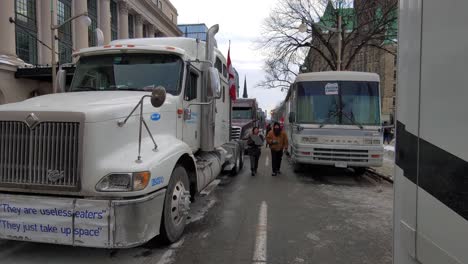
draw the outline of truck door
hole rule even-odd
[[[200,146],[200,105],[195,104],[200,102],[201,86],[201,72],[191,66],[188,71],[186,79],[186,83],[184,91],[184,98],[183,105],[184,109],[183,132],[183,141],[187,143],[191,148],[194,151],[198,150]]]

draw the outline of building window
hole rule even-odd
[[[396,83],[394,83],[393,86],[393,91],[395,94],[396,90]]]
[[[171,12],[171,21],[174,22],[174,16]]]
[[[35,64],[37,63],[37,35],[36,12],[36,0],[15,0],[15,20],[17,24],[15,27],[16,43],[16,52],[19,58],[23,60],[28,63]]]
[[[71,23],[66,23],[58,29],[59,49],[59,63],[67,63],[72,61],[72,36]],[[59,0],[57,3],[57,23],[62,24],[71,17],[71,4],[72,6],[71,0]]]
[[[394,72],[394,76],[393,77],[395,81],[396,79],[397,73],[395,69]]]
[[[117,2],[116,4],[115,0],[112,0],[110,3],[111,19],[111,40],[114,40],[118,38],[118,11]]]
[[[147,34],[148,30],[147,25],[145,24],[143,24],[142,28],[143,32],[143,37],[145,38],[149,36]]]
[[[91,20],[91,24],[88,28],[88,46],[94,46],[97,44],[96,35],[95,33],[97,28],[97,1],[95,0],[87,0],[88,15]]]
[[[130,14],[128,14],[128,22],[129,38],[134,38],[134,16]]]
[[[158,6],[161,10],[162,8],[162,1],[160,0],[158,2]]]

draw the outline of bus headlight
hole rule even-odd
[[[314,143],[318,142],[318,138],[316,137],[302,137],[301,142],[304,143]]]
[[[373,142],[373,140],[371,139],[366,138],[368,139],[364,139],[364,144],[369,145],[371,145]]]
[[[98,183],[95,188],[97,191],[104,192],[121,192],[136,191],[143,190],[148,185],[150,178],[150,172],[144,171],[145,172],[125,173],[115,173],[109,174],[103,177]]]

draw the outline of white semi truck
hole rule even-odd
[[[289,90],[285,100],[275,111],[284,121],[284,126],[289,139],[290,147],[289,151],[295,170],[300,170],[302,164],[308,164],[327,165],[345,168],[350,166],[359,174],[365,173],[365,167],[376,166],[381,166],[383,161],[383,146],[381,121],[379,76],[374,73],[342,71],[338,72],[316,72],[299,74]]]
[[[207,43],[187,38],[163,38],[116,40],[108,45],[83,49],[74,54],[78,60],[72,84],[65,92],[42,96],[17,103],[0,106],[0,238],[6,239],[103,248],[127,248],[142,244],[159,234],[168,242],[174,242],[182,236],[191,200],[223,170],[238,171],[243,148],[237,141],[229,141],[230,113],[230,101],[225,75],[213,66],[227,61],[215,46],[214,36],[218,30],[217,24],[207,32]],[[59,91],[63,89],[63,72],[58,72]]]
[[[395,195],[394,214],[394,264],[468,264],[468,110],[467,105],[468,93],[466,77],[467,51],[468,44],[466,10],[468,10],[468,1],[464,0],[400,0],[397,102],[396,166],[394,184]]]

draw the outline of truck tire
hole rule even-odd
[[[189,180],[187,172],[185,168],[177,164],[171,175],[171,178],[166,192],[160,232],[162,240],[167,243],[173,243],[179,240],[183,233],[186,223],[190,203]]]
[[[243,159],[244,155],[243,150],[240,144],[239,143],[237,148],[238,148],[237,152],[238,154],[236,158],[236,160],[234,166],[230,172],[231,177],[232,176],[236,176],[240,171],[243,167]]]

